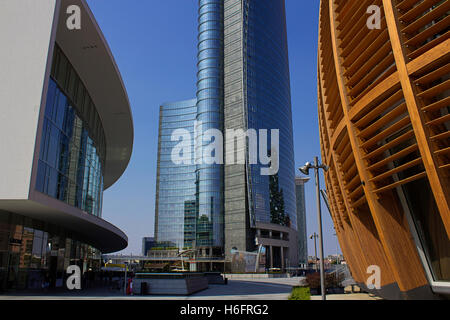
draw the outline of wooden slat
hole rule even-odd
[[[374,133],[379,129],[385,126],[400,116],[404,114],[408,111],[407,110],[406,103],[402,103],[373,123],[365,129],[361,131],[358,135],[361,138],[366,138]]]
[[[356,208],[358,208],[365,203],[367,203],[367,201],[364,193],[359,199],[353,202],[353,206]]]
[[[381,168],[386,165],[411,153],[417,150],[418,150],[418,148],[417,144],[414,144],[410,146],[386,158],[382,160],[375,163],[368,167],[368,170],[373,171]]]
[[[433,112],[441,109],[450,105],[450,96],[447,97],[436,102],[426,106],[421,109],[425,112]]]
[[[417,174],[408,178],[401,180],[391,184],[375,190],[374,192],[377,193],[382,193],[388,191],[397,187],[401,185],[403,185],[426,177],[427,176],[425,172],[424,172]]]
[[[447,80],[431,88],[419,93],[418,96],[421,98],[431,98],[443,92],[448,89],[450,89],[450,79]]]
[[[356,72],[350,76],[350,74],[346,74],[345,77],[350,77],[346,84],[349,86],[353,86],[357,83],[373,70],[377,68],[374,67],[381,63],[380,61],[384,60],[391,51],[390,42],[385,42],[382,46],[377,49],[375,54],[371,55],[371,57],[366,59],[364,63],[360,66]]]
[[[372,83],[365,89],[355,98],[350,102],[350,106],[351,104],[352,106],[358,102],[358,101],[364,97],[386,79],[387,79],[395,72],[396,68],[395,64],[393,62],[392,66],[387,69]]]
[[[431,126],[436,125],[440,125],[442,124],[450,121],[450,114],[447,114],[443,116],[436,119],[430,121],[426,123],[426,125]]]
[[[443,140],[449,138],[450,138],[450,131],[446,131],[446,132],[434,135],[429,138],[433,141]]]
[[[415,59],[409,62],[407,65],[408,74],[413,76],[417,73],[419,73],[426,68],[434,65],[438,61],[445,59],[450,56],[450,39],[447,38],[435,46],[431,47],[425,52],[421,53],[421,55]],[[441,37],[437,39],[444,38]]]
[[[409,9],[418,2],[421,0],[404,0],[398,3],[396,7],[401,10],[405,10]]]
[[[412,20],[420,14],[422,13],[429,8],[443,0],[424,0],[424,1],[410,10],[409,10],[404,14],[400,16],[399,20],[404,22],[408,22]]]
[[[358,186],[358,187],[349,194],[349,198],[352,199],[354,199],[356,195],[363,194],[364,194],[363,186],[361,185]]]
[[[346,172],[344,173],[343,178],[344,181],[347,181],[356,174],[357,174],[357,167],[355,162],[353,162],[353,164],[351,168]]]
[[[373,146],[374,145],[378,142],[386,138],[395,133],[406,126],[411,122],[409,116],[406,116],[388,128],[384,130],[372,138],[368,140],[361,145],[362,148],[366,149]]]
[[[450,38],[450,31],[447,31],[446,33],[438,37],[423,45],[415,50],[410,52],[407,56],[408,56],[409,60],[415,59],[421,55],[426,53],[436,47]]]
[[[346,188],[349,190],[354,190],[354,189],[357,185],[361,184],[361,181],[359,175],[355,175],[353,179],[346,184]]]
[[[372,90],[370,91],[356,103],[352,109],[351,108],[349,114],[352,121],[357,121],[356,124],[359,128],[364,125],[371,121],[376,117],[376,112],[375,114],[374,109],[380,107],[382,111],[399,100],[403,97],[401,90],[397,73],[396,72],[388,77]],[[367,117],[365,116],[369,116],[368,121],[364,124],[359,121],[365,121],[361,119]],[[391,98],[396,100],[388,102],[385,99],[392,99]],[[380,105],[387,106],[383,109]],[[396,97],[391,97],[395,93]]]
[[[425,123],[426,121],[425,116],[421,109],[424,107],[423,102],[418,98],[419,94],[415,85],[410,77],[409,69],[405,60],[406,55],[403,46],[413,43],[418,36],[403,43],[399,29],[399,22],[392,5],[392,0],[383,0],[388,27],[392,45],[400,80],[407,105],[409,114],[427,176],[443,222],[448,236],[450,236],[450,197],[450,185],[446,176],[441,173],[438,168],[438,160],[434,152],[436,147],[427,130]],[[450,16],[448,16],[420,34],[423,38],[423,34],[433,34],[432,31],[441,30],[442,26],[447,27],[450,23]],[[430,5],[436,3],[433,1],[424,0],[419,6],[426,4]],[[432,90],[432,94],[437,93]],[[437,86],[430,90],[435,89]]]
[[[450,154],[450,147],[448,147],[440,150],[436,150],[435,153],[435,154],[440,156],[445,155],[446,155]]]
[[[367,154],[362,158],[366,159],[370,159],[373,158],[394,147],[398,145],[398,144],[408,140],[412,138],[414,138],[414,134],[413,130],[410,130],[393,140],[385,144],[384,144],[375,150]]]
[[[418,45],[422,42],[423,42],[432,36],[447,28],[449,28],[448,27],[450,23],[450,16],[446,17],[430,27],[426,29],[417,35],[406,41],[405,45],[408,46],[414,46]]]
[[[448,11],[450,10],[450,1],[445,1],[437,7],[427,13],[404,28],[403,27],[402,32],[406,33],[410,33],[415,32],[421,28],[425,26],[437,18],[441,17],[443,15]]]
[[[404,164],[394,168],[388,171],[374,177],[369,180],[372,182],[374,182],[382,180],[391,176],[395,174],[403,171],[409,168],[422,164],[422,159],[418,158]]]
[[[383,59],[382,61],[379,61],[377,65],[373,68],[361,79],[357,83],[350,91],[350,96],[357,96],[356,92],[360,92],[363,88],[367,88],[371,86],[374,87],[373,82],[390,69],[390,67],[394,65],[394,59],[393,55],[389,52]]]
[[[383,274],[389,273],[397,283],[401,291],[407,291],[427,283],[415,246],[408,232],[409,227],[402,217],[398,205],[390,206],[389,198],[385,199],[383,205],[373,191],[376,186],[369,180],[371,176],[363,159],[365,151],[361,149],[359,140],[356,135],[356,129],[349,116],[351,101],[344,82],[342,62],[343,58],[341,54],[338,31],[335,18],[335,5],[334,0],[329,0],[329,9],[331,38],[338,85],[346,124],[358,172],[361,177],[363,188],[371,215],[360,215],[361,220],[367,228],[372,227],[372,231],[365,234],[375,233],[377,238],[370,239],[370,246],[365,246],[370,252],[369,258],[373,255],[378,255],[377,261],[384,264],[380,266]],[[369,87],[356,98],[360,99],[374,87],[384,79],[374,81],[373,87]],[[399,241],[403,242],[400,249],[397,244]],[[404,221],[404,224],[399,224],[398,221]],[[411,268],[411,263],[415,266],[420,266]]]
[[[344,64],[346,67],[344,74],[345,77],[355,73],[367,60],[371,55],[371,51],[372,53],[376,48],[380,48],[383,44],[389,41],[389,36],[387,30],[383,30],[373,42],[371,39],[366,40],[368,45],[365,48],[365,50],[358,54],[356,50],[350,52],[346,58]],[[365,46],[362,43],[361,46]]]
[[[450,73],[450,63],[447,63],[447,64],[429,73],[416,80],[415,79],[415,83],[421,85],[425,85],[430,83]]]

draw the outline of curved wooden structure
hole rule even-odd
[[[439,274],[440,279],[434,279],[427,268],[424,256],[418,248],[422,245],[413,226],[416,221],[411,211],[416,211],[405,195],[408,187],[417,181],[430,188],[430,208],[420,211],[433,216],[440,227],[435,229],[440,238],[441,255],[450,259],[450,180],[450,133],[449,129],[450,83],[450,15],[450,1],[430,0],[322,0],[320,7],[318,69],[318,96],[320,135],[323,161],[331,167],[325,178],[334,223],[343,253],[357,282],[364,285],[370,275],[367,271],[368,266],[377,265],[381,271],[381,288],[377,293],[388,298],[410,298],[432,296],[432,282],[439,280],[448,281],[445,270]],[[369,30],[367,8],[377,4],[381,9],[381,29]],[[450,266],[444,264],[439,260],[442,269]]]

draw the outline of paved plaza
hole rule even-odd
[[[90,289],[78,291],[55,291],[46,293],[40,292],[26,292],[0,295],[0,300],[19,300],[23,299],[30,300],[287,300],[294,286],[298,286],[303,278],[281,278],[279,279],[249,279],[229,280],[227,285],[209,285],[209,288],[200,292],[187,296],[124,296],[122,292],[118,290],[111,290],[106,288],[96,289]],[[374,300],[376,299],[366,294],[348,294],[344,295],[330,295],[328,300]],[[320,296],[313,296],[311,300],[320,300]]]

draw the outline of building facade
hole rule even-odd
[[[298,245],[298,265],[308,265],[308,250],[307,243],[308,241],[306,223],[306,212],[305,189],[305,185],[309,180],[309,178],[301,177],[296,176],[295,181],[296,187],[296,197],[297,219]]]
[[[142,240],[142,256],[144,256],[144,257],[148,255],[148,251],[153,247],[155,246],[155,238],[153,237],[143,237]]]
[[[449,77],[450,43],[448,36],[450,2],[446,1],[408,1],[404,0],[346,1],[322,0],[320,7],[318,79],[319,112],[322,158],[331,167],[325,176],[332,214],[340,244],[355,280],[365,287],[373,265],[379,268],[380,287],[375,289],[376,294],[389,298],[431,298],[450,294],[450,251],[449,110]],[[368,28],[368,5],[377,5],[380,10],[380,28]]]
[[[0,106],[3,115],[0,121],[0,149],[2,153],[0,177],[0,290],[41,288],[44,281],[52,287],[63,287],[67,266],[76,264],[85,272],[100,267],[100,254],[122,250],[127,246],[128,238],[121,230],[102,219],[103,192],[118,180],[128,165],[133,146],[133,124],[127,93],[111,52],[85,0],[65,1],[48,0],[38,2],[25,0],[21,1],[5,1],[0,4],[0,41],[10,44],[8,50],[0,52],[1,76]],[[67,23],[67,7],[77,5],[83,18],[81,30],[69,30]]]
[[[180,141],[172,141],[172,136],[176,130],[186,130],[189,134],[191,144],[187,140],[187,145],[191,150],[190,154],[181,154],[180,161],[192,162],[192,140],[194,133],[194,126],[197,114],[196,99],[164,104],[160,108],[158,150],[155,217],[155,235],[156,241],[170,247],[176,247],[181,249],[193,246],[196,239],[196,220],[197,216],[195,210],[197,202],[196,195],[197,181],[196,166],[192,164],[174,163],[172,156],[175,147]]]
[[[248,157],[245,164],[226,164],[224,170],[225,185],[224,189],[225,211],[225,251],[227,256],[234,247],[240,250],[253,251],[258,229],[270,230],[270,225],[286,227],[285,232],[294,238],[297,229],[296,216],[294,179],[295,175],[289,69],[285,6],[285,2],[281,0],[268,1],[224,0],[224,44],[225,48],[224,63],[224,130],[273,129],[280,129],[279,156],[279,172],[272,176],[260,175],[262,165],[248,164]],[[271,248],[286,254],[290,247],[287,240]],[[295,264],[293,255],[297,255],[297,248],[291,248],[290,264]],[[226,142],[225,153],[230,152],[226,149],[234,142]],[[265,239],[261,238],[259,243],[265,244]],[[279,267],[285,264],[284,257]],[[270,259],[270,248],[268,248],[268,259]],[[247,150],[237,150],[237,152],[247,152]]]
[[[196,248],[203,248],[216,257],[224,257],[230,262],[232,249],[243,251],[257,251],[257,243],[266,246],[268,261],[272,261],[269,254],[276,255],[277,267],[297,264],[297,242],[288,239],[297,239],[297,219],[295,197],[295,177],[289,68],[285,6],[284,0],[263,0],[259,1],[237,0],[199,0],[198,50],[198,74],[194,134],[197,144],[193,147],[195,170],[196,232]],[[266,156],[279,156],[279,169],[275,175],[261,175],[261,169],[266,165],[249,163],[249,143],[245,143],[243,148],[234,152],[245,154],[243,163],[205,164],[205,155],[200,150],[211,143],[211,139],[205,139],[202,134],[210,129],[223,132],[224,154],[230,153],[230,145],[235,145],[235,137],[227,138],[226,131],[233,130],[245,132],[250,129],[258,130],[279,130],[279,151],[268,148]],[[166,218],[158,211],[157,241],[171,241],[180,246],[189,241],[190,233],[183,231],[182,214],[177,214],[177,223],[171,225],[173,232],[162,231],[161,227]],[[189,186],[183,186],[191,196],[192,184],[190,179]],[[185,203],[177,200],[178,208],[184,207]],[[185,224],[185,231],[195,227]],[[159,201],[156,211],[164,204]],[[272,137],[268,135],[269,146]],[[169,181],[177,177],[168,177]],[[176,166],[178,171],[183,166]]]

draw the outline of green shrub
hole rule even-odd
[[[289,298],[289,300],[310,300],[311,295],[310,292],[310,288],[308,287],[294,287],[291,294]]]

